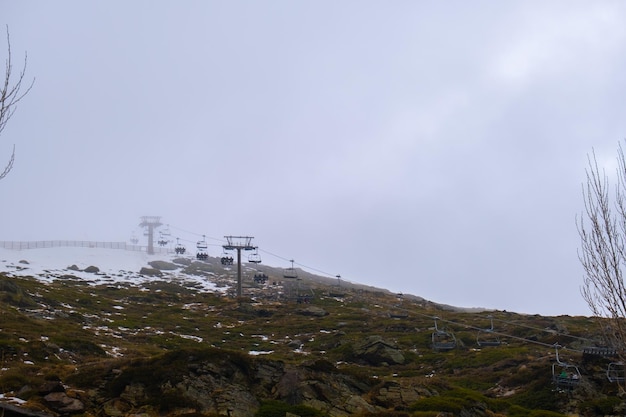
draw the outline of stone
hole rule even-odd
[[[148,263],[151,267],[152,267],[159,270],[175,270],[179,268],[179,266],[173,263],[168,262],[164,261],[152,261]]]
[[[382,339],[382,337],[376,335],[367,337],[363,342],[355,347],[355,356],[373,365],[392,364],[403,364],[405,360],[404,356],[400,350],[393,344]]]
[[[160,277],[163,275],[161,271],[159,269],[144,267],[142,267],[139,273],[142,275],[151,276],[155,276]]]
[[[69,397],[65,392],[52,392],[43,397],[48,404],[51,408],[58,412],[65,413],[78,413],[84,411],[85,407],[83,403],[78,399]]]
[[[328,312],[326,311],[322,308],[314,306],[308,306],[310,307],[303,308],[296,311],[296,313],[305,316],[323,317],[328,315]]]

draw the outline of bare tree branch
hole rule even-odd
[[[594,150],[588,158],[588,167],[586,171],[586,184],[583,184],[583,193],[584,207],[583,216],[576,221],[581,243],[579,258],[584,270],[584,278],[581,290],[582,297],[587,303],[593,315],[601,319],[603,332],[607,345],[617,350],[620,360],[626,363],[626,286],[624,280],[624,271],[626,267],[626,161],[621,143],[618,149],[617,181],[613,195],[611,192],[609,178],[604,170],[600,171]]]
[[[13,66],[10,39],[8,26],[6,27],[7,47],[8,54],[5,63],[5,74],[4,81],[0,90],[0,135],[6,126],[6,125],[13,115],[17,108],[17,105],[31,89],[35,80],[34,80],[27,86],[23,84],[25,77],[27,65],[27,54],[25,54],[22,70],[15,76],[13,72]],[[3,171],[0,175],[0,179],[4,178],[12,169],[15,157],[15,147],[14,145],[10,159]]]

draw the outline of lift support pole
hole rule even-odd
[[[237,269],[238,273],[237,278],[237,297],[242,297],[242,281],[241,258],[241,250],[255,250],[258,248],[252,245],[251,240],[252,242],[253,237],[247,236],[224,236],[227,241],[227,245],[223,245],[224,250],[237,250]]]
[[[148,241],[147,254],[154,254],[154,229],[162,225],[161,221],[159,216],[144,216],[140,218],[142,221],[139,226],[143,227],[148,229]]]

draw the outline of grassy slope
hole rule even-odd
[[[441,395],[418,401],[405,414],[428,415],[435,411],[457,412],[461,408],[484,407],[507,415],[531,415],[529,410],[570,411],[598,410],[619,404],[616,387],[603,380],[602,364],[583,370],[590,387],[572,402],[572,396],[554,391],[550,379],[554,351],[549,346],[557,342],[573,349],[580,349],[585,342],[575,337],[592,338],[597,325],[591,318],[526,316],[503,312],[493,312],[497,331],[511,336],[502,346],[476,349],[476,329],[490,326],[485,314],[441,310],[431,303],[407,299],[387,292],[341,289],[345,296],[340,298],[327,295],[338,290],[318,285],[307,293],[314,294],[313,306],[322,308],[330,314],[322,318],[298,314],[306,306],[292,301],[280,302],[263,298],[263,290],[252,299],[236,300],[221,296],[198,293],[173,285],[155,282],[148,291],[128,286],[90,286],[69,277],[47,286],[33,279],[17,279],[0,276],[0,351],[3,369],[0,373],[0,392],[16,392],[26,385],[37,386],[47,379],[71,380],[75,388],[89,388],[97,374],[93,369],[131,363],[132,359],[153,357],[166,352],[211,347],[247,354],[251,351],[272,351],[267,357],[293,363],[320,357],[338,366],[341,371],[424,387]],[[367,335],[378,335],[397,344],[407,359],[404,365],[370,366],[355,358],[353,347]],[[430,347],[434,315],[442,318],[439,324],[455,334],[460,347],[450,352],[436,353]],[[563,359],[580,362],[580,353],[562,350]],[[294,349],[293,340],[303,345],[301,350]],[[31,401],[37,402],[36,394],[31,392]]]

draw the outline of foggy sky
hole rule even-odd
[[[158,215],[192,252],[196,241],[206,234],[212,257],[220,254],[219,240],[226,235],[253,235],[266,264],[289,267],[287,260],[350,280],[457,306],[494,308],[533,314],[590,314],[580,294],[583,274],[577,255],[579,240],[575,223],[583,208],[582,190],[588,153],[594,148],[602,166],[612,173],[618,143],[625,138],[626,4],[618,1],[487,1],[465,2],[370,1],[236,2],[200,1],[1,1],[0,22],[9,26],[14,64],[18,69],[28,53],[27,77],[37,80],[0,137],[0,164],[16,145],[15,169],[1,182],[0,240],[72,239],[126,242],[144,215]],[[0,58],[6,59],[6,43],[0,43]]]

